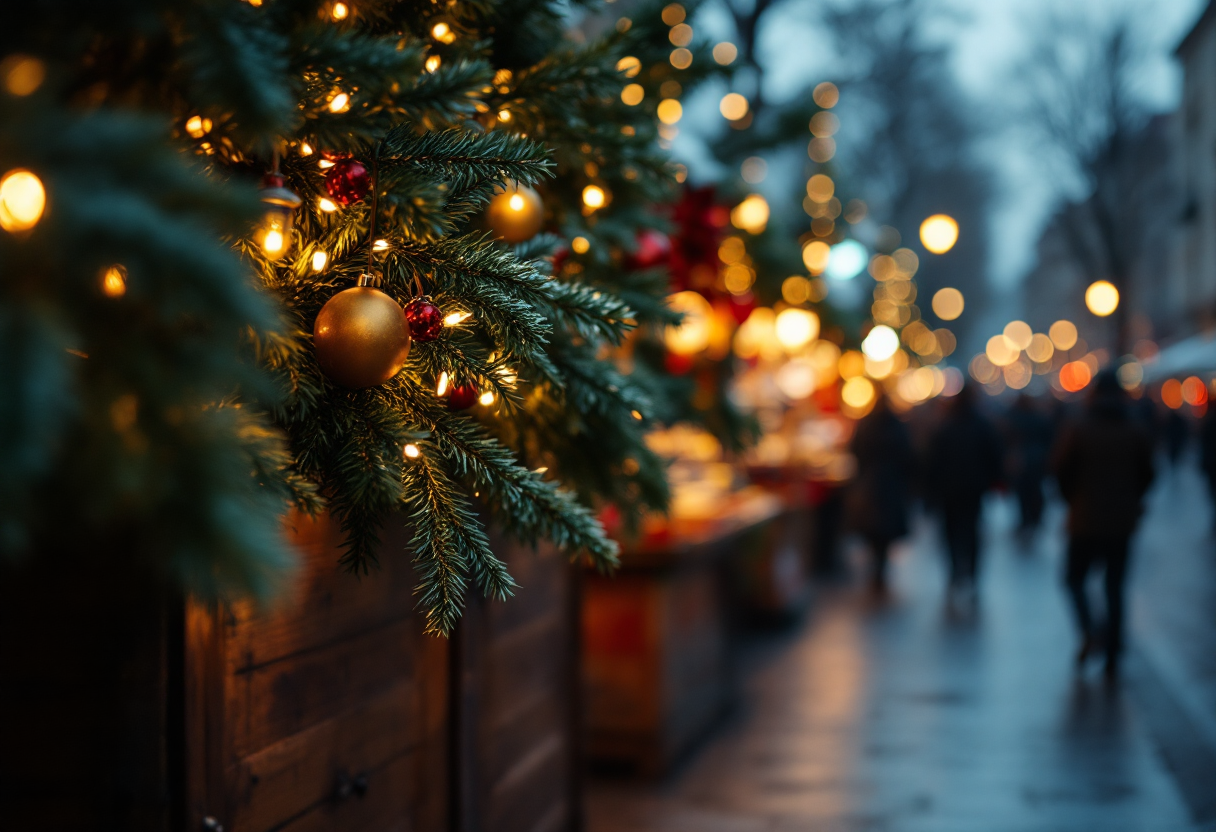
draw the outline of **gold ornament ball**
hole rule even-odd
[[[532,188],[514,183],[509,183],[504,191],[495,195],[491,200],[487,209],[487,219],[489,227],[498,238],[510,243],[523,242],[535,236],[541,229],[544,219],[544,208],[540,195]]]
[[[318,363],[325,374],[337,384],[350,389],[358,389],[380,385],[392,378],[402,369],[409,354],[411,342],[408,322],[400,305],[386,294],[365,284],[342,291],[328,301],[317,316],[314,327],[314,342]]]

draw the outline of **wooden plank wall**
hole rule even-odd
[[[213,817],[229,832],[431,832],[447,828],[449,751],[448,691],[449,643],[423,633],[413,594],[415,579],[405,548],[405,529],[399,522],[386,529],[380,570],[361,579],[338,567],[340,533],[332,519],[294,518],[295,537],[304,557],[297,588],[280,608],[260,612],[241,605],[220,610],[192,608],[187,615],[187,708],[190,829],[201,829],[204,818]]]
[[[519,586],[515,596],[507,602],[472,599],[454,642],[454,716],[458,759],[453,805],[453,832],[575,832],[582,829],[582,773],[579,653],[579,570],[554,548],[543,544],[536,552],[492,535],[493,549],[506,561]]]

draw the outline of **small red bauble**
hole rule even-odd
[[[442,311],[428,298],[423,297],[412,300],[405,308],[404,313],[409,324],[412,340],[423,343],[432,341],[439,337],[443,329],[444,322]]]
[[[635,269],[646,269],[666,265],[671,257],[672,247],[671,240],[667,235],[653,229],[645,229],[636,236],[636,249],[628,258],[629,267]]]
[[[370,190],[371,182],[370,173],[362,163],[350,157],[337,159],[326,174],[324,181],[325,189],[331,199],[343,206],[349,206],[363,199]]]
[[[479,400],[479,392],[476,386],[471,385],[462,385],[453,387],[448,394],[448,407],[452,410],[464,410],[473,406]]]

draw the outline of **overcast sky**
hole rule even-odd
[[[954,45],[957,70],[965,91],[990,107],[1009,97],[1012,69],[1027,47],[1024,21],[1051,8],[1079,7],[1106,16],[1125,4],[1124,0],[943,0],[961,13],[959,22],[945,27],[942,37]],[[1044,179],[1033,175],[1031,156],[1020,149],[1022,143],[1005,139],[985,148],[1002,182],[994,222],[993,278],[1000,286],[1014,286],[1032,264],[1034,244],[1048,211],[1059,198]],[[816,26],[815,11],[821,0],[786,0],[768,14],[760,33],[761,53],[767,57],[766,95],[774,101],[803,90],[809,80],[830,75],[829,50]],[[1143,78],[1147,93],[1162,111],[1175,108],[1180,78],[1171,56],[1174,47],[1197,17],[1208,0],[1141,0],[1135,4],[1145,22],[1144,38],[1152,44],[1154,57]],[[711,3],[698,15],[697,24],[716,40],[731,37],[732,28],[725,14]],[[676,149],[695,162],[705,163],[694,141],[678,140]],[[715,103],[724,90],[706,90],[706,98]],[[717,118],[713,105],[703,108],[706,120]],[[699,125],[688,124],[696,135]]]

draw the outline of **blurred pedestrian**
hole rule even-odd
[[[851,491],[849,513],[853,528],[866,539],[872,551],[871,589],[878,594],[887,590],[887,571],[890,547],[897,540],[907,535],[910,526],[908,522],[910,486],[913,473],[913,453],[910,434],[903,422],[890,410],[885,397],[880,395],[872,411],[859,422],[850,448],[857,462],[857,474]]]
[[[1023,393],[1018,396],[1006,416],[1008,453],[1006,465],[1007,476],[1018,500],[1020,509],[1020,533],[1027,536],[1037,530],[1041,522],[1044,508],[1043,483],[1046,475],[1053,437],[1052,423],[1039,409],[1034,398]]]
[[[979,559],[979,524],[984,493],[997,484],[1001,476],[1002,460],[1001,442],[994,426],[980,411],[975,400],[974,388],[969,383],[945,405],[944,416],[931,441],[928,465],[928,496],[942,518],[945,540],[950,559],[950,590],[974,593]]]
[[[1097,567],[1105,567],[1107,622],[1105,634],[1106,673],[1115,676],[1123,644],[1125,584],[1130,538],[1137,525],[1142,509],[1142,500],[1153,478],[1152,439],[1129,414],[1127,398],[1114,373],[1106,370],[1098,375],[1085,416],[1065,430],[1054,454],[1053,467],[1060,490],[1069,507],[1066,583],[1083,640],[1076,659],[1081,666],[1096,650],[1100,643],[1091,612],[1086,587],[1087,576]]]
[[[1207,480],[1211,498],[1216,502],[1216,407],[1209,406],[1208,410],[1201,424],[1200,429],[1201,468]]]

